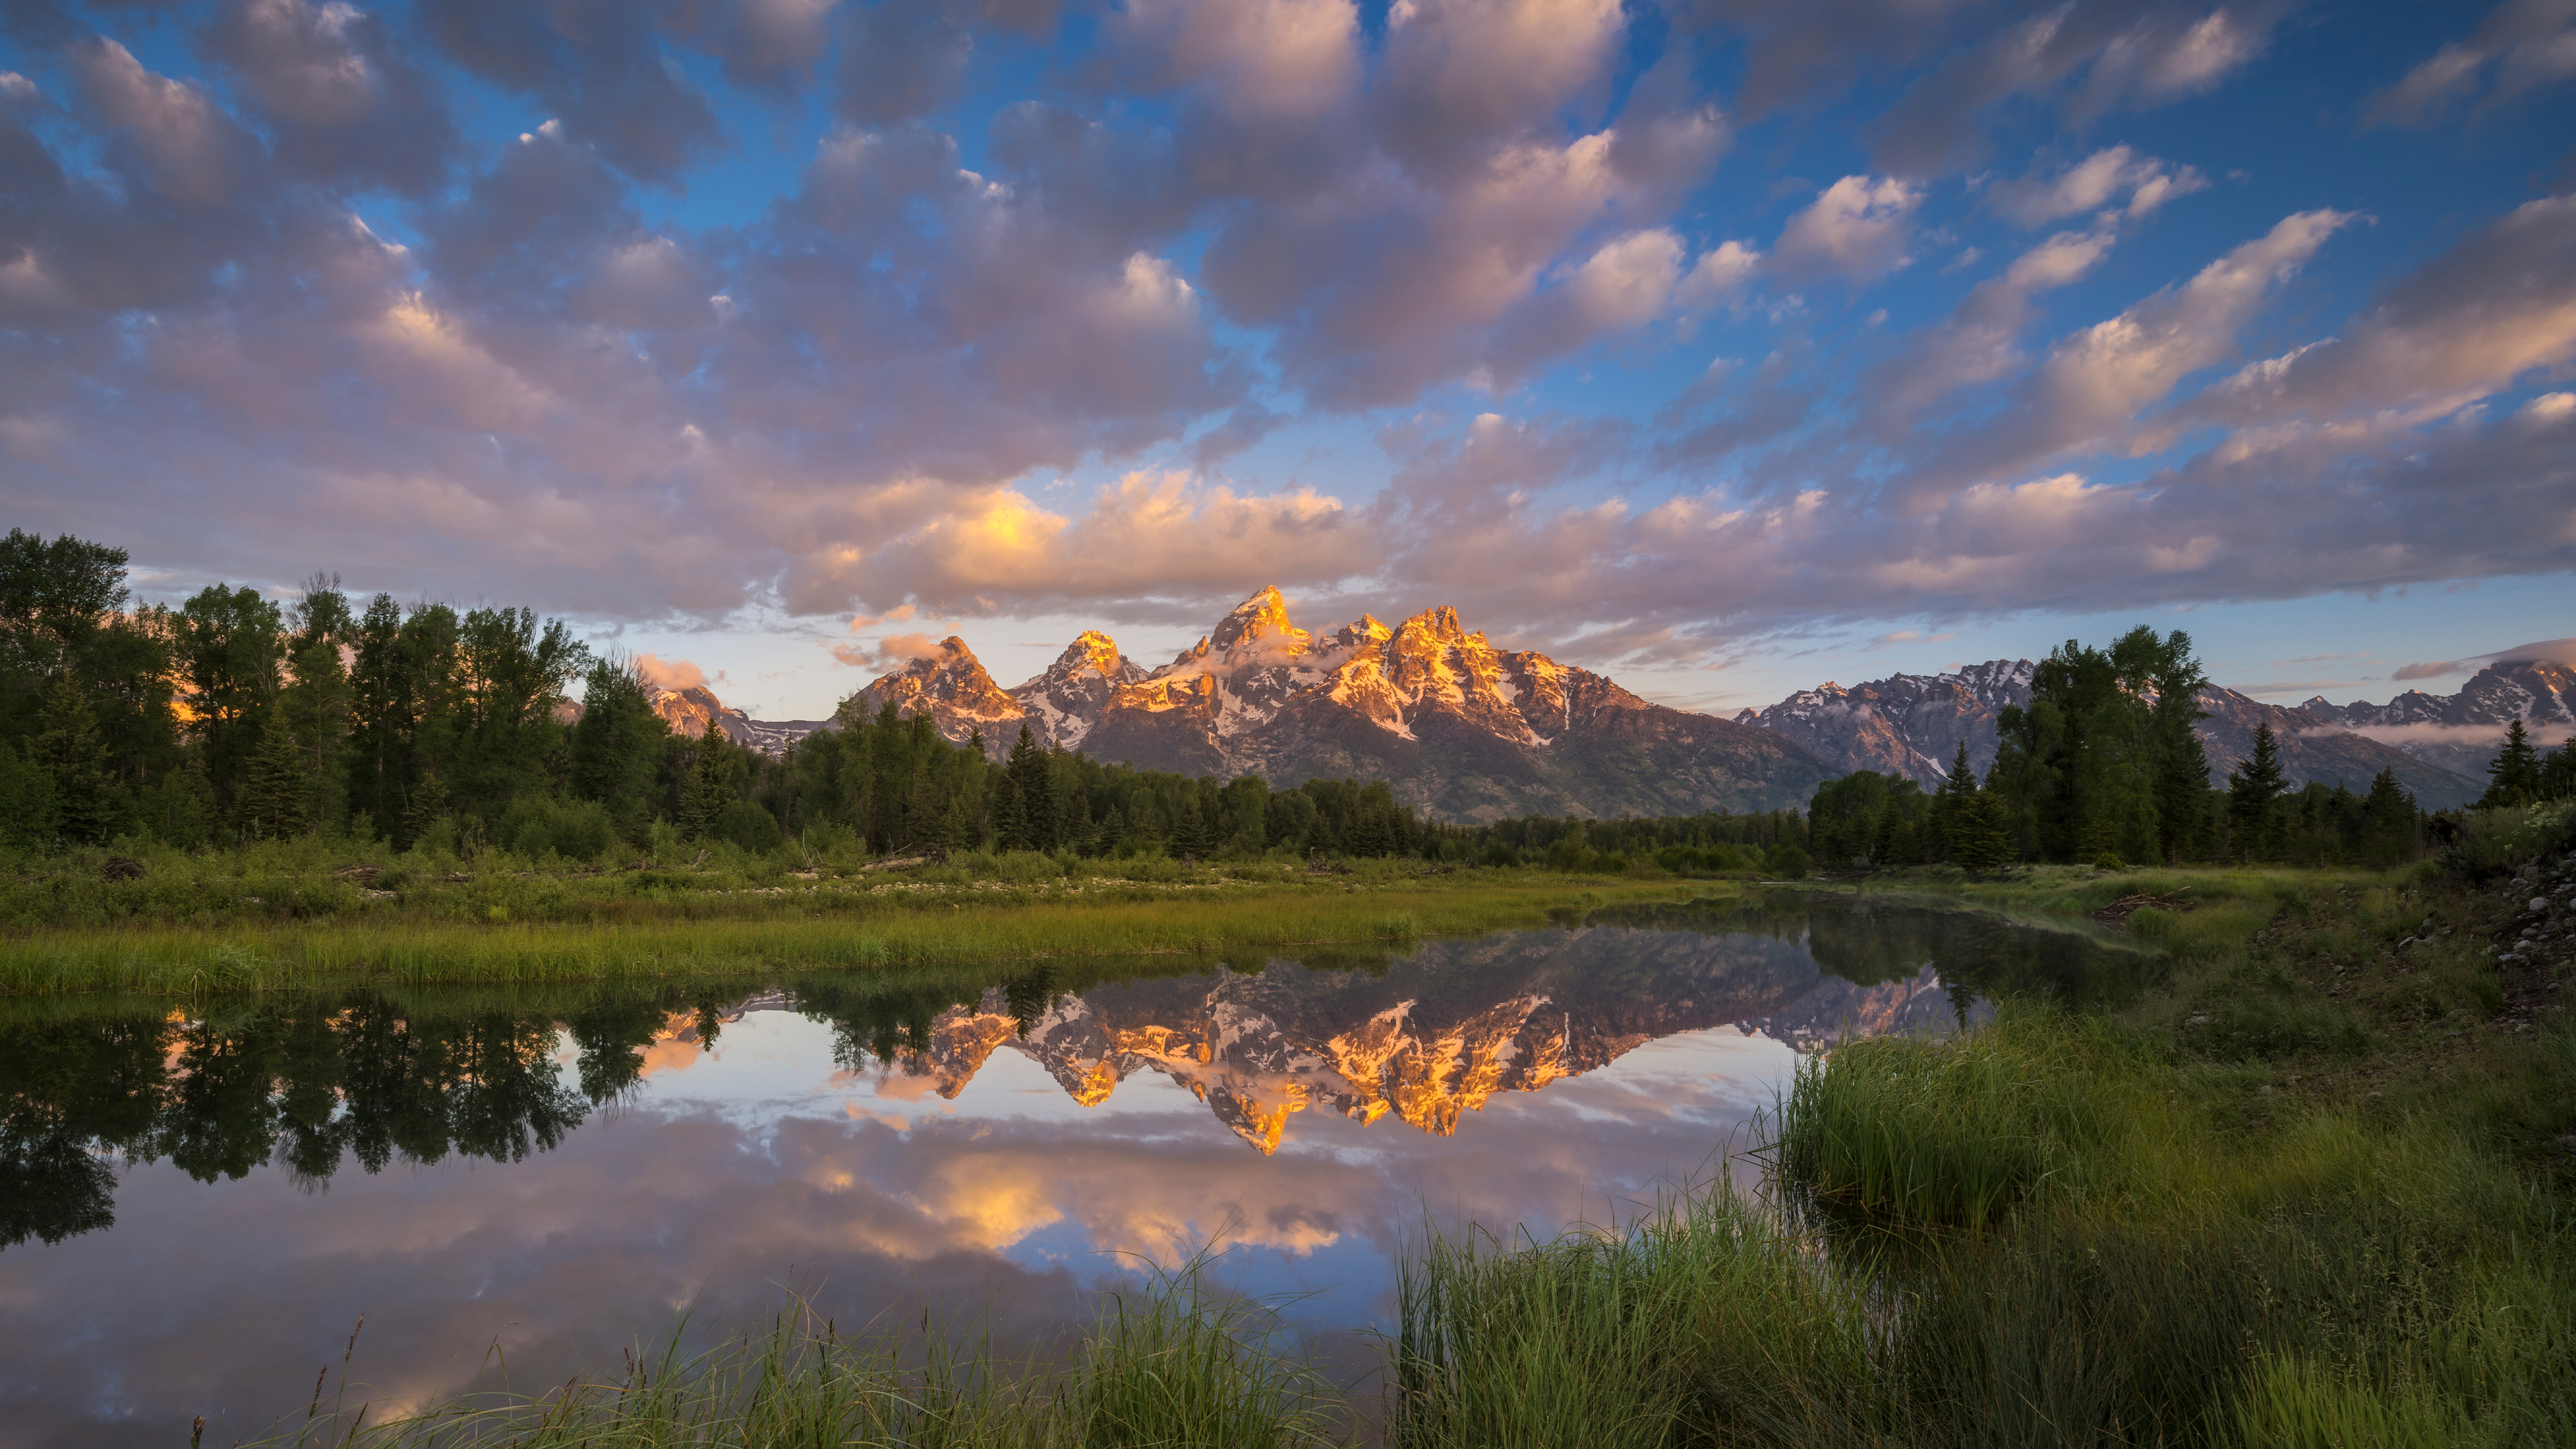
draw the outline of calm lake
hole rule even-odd
[[[1216,1245],[1220,1275],[1324,1338],[1385,1322],[1402,1243],[1430,1220],[1538,1233],[1626,1216],[1741,1150],[1802,1056],[1846,1033],[1953,1030],[2011,992],[2095,998],[2134,989],[2145,959],[2089,936],[1960,914],[1801,895],[1740,903],[1599,911],[1555,929],[1288,957],[809,977],[709,986],[329,992],[230,999],[0,1002],[0,1444],[182,1444],[196,1414],[219,1445],[302,1411],[318,1367],[335,1365],[362,1314],[348,1400],[399,1408],[475,1386],[556,1384],[674,1321],[737,1328],[766,1320],[791,1288],[841,1324],[987,1320],[1009,1341],[1088,1317],[1102,1288]]]

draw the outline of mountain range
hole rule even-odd
[[[1531,813],[1610,816],[1758,810],[1800,803],[1837,770],[1782,734],[1653,704],[1595,673],[1530,652],[1498,649],[1446,607],[1427,610],[1391,627],[1368,615],[1319,636],[1295,625],[1275,587],[1249,597],[1190,648],[1157,669],[1140,668],[1100,632],[1085,632],[1042,674],[1010,690],[997,685],[961,638],[953,638],[868,685],[852,703],[870,713],[890,704],[906,717],[927,713],[951,741],[977,736],[998,756],[1025,725],[1039,742],[1142,768],[1224,776],[1255,772],[1282,789],[1316,777],[1386,779],[1400,799],[1438,818],[1474,821]]]
[[[2337,707],[2318,695],[2297,707],[2303,714],[2389,745],[2415,758],[2473,777],[2481,777],[2512,719],[2520,718],[2550,740],[2576,732],[2576,660],[2524,659],[2489,662],[2454,695],[2440,696],[2410,689],[2381,706],[2358,702]]]
[[[1934,676],[1899,674],[1847,688],[1834,683],[1795,693],[1769,709],[1741,711],[1735,720],[1788,735],[1844,773],[1866,769],[1913,778],[1928,789],[1939,788],[1962,742],[1980,776],[1992,763],[1998,747],[1997,718],[2003,706],[2029,704],[2036,667],[2030,660],[1997,660]],[[2474,776],[2349,729],[2311,712],[2263,703],[2235,690],[2210,686],[2197,696],[2206,716],[2198,726],[2217,781],[2251,755],[2256,726],[2271,725],[2285,773],[2294,786],[2314,780],[2363,792],[2381,769],[2389,769],[2426,809],[2464,804],[2484,791],[2483,764],[2495,747],[2489,743]]]
[[[1934,675],[1897,674],[1847,688],[1831,682],[1729,720],[1655,705],[1599,674],[1536,653],[1497,648],[1442,606],[1390,626],[1368,615],[1318,635],[1296,626],[1275,587],[1248,597],[1189,649],[1151,670],[1129,659],[1106,633],[1085,630],[1038,677],[1005,689],[955,635],[870,682],[842,710],[931,717],[943,737],[1003,756],[1024,725],[1040,743],[1146,769],[1227,776],[1254,772],[1282,789],[1319,777],[1387,780],[1400,798],[1431,817],[1468,823],[1530,813],[1603,817],[1745,811],[1803,805],[1820,781],[1867,768],[1938,786],[1962,742],[1980,774],[1993,762],[2000,709],[2029,702],[2034,663],[2000,659]],[[2201,692],[2202,734],[2218,777],[2250,755],[2256,725],[2271,725],[2290,781],[2339,783],[2358,792],[2386,768],[2429,809],[2475,799],[2506,718],[2576,724],[2576,671],[2563,663],[2491,664],[2454,697],[2410,692],[2383,706],[2312,701],[2290,710],[2215,685]],[[656,709],[681,732],[695,737],[713,724],[737,742],[773,753],[833,721],[757,721],[696,686],[655,692]]]

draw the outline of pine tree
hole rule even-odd
[[[2000,793],[1992,789],[1983,789],[1966,798],[1960,817],[1965,823],[1957,830],[1953,852],[1956,862],[1973,874],[1999,869],[2013,860],[2015,854],[2010,829],[2010,808]]]
[[[1924,844],[1926,860],[1942,862],[1954,859],[1958,840],[1965,825],[1964,812],[1978,790],[1977,780],[1968,758],[1967,744],[1964,739],[1957,745],[1953,765],[1928,810]]]
[[[2362,806],[2366,830],[2381,858],[2400,858],[2412,852],[2418,808],[2414,799],[2403,789],[2390,766],[2381,770],[2374,778]]]
[[[418,782],[409,793],[402,815],[400,847],[407,849],[416,844],[429,829],[449,813],[448,794],[434,767],[425,765]]]
[[[1017,797],[1021,819],[1023,844],[1014,847],[1044,852],[1053,850],[1061,841],[1049,753],[1036,743],[1028,726],[1023,724],[1009,753],[1006,768]]]
[[[2541,762],[2530,740],[2523,720],[2517,716],[2509,725],[2503,749],[2487,768],[2491,784],[2476,802],[2474,808],[2485,809],[2512,807],[2536,802],[2541,796],[2543,776]]]
[[[272,705],[263,721],[260,743],[246,767],[236,797],[236,817],[245,835],[258,839],[286,839],[302,833],[308,821],[312,776],[283,710]]]
[[[32,758],[52,779],[56,828],[69,840],[92,844],[103,842],[113,834],[121,813],[108,752],[86,693],[68,669],[59,674],[46,697],[40,721],[42,729],[33,742]]]
[[[2228,807],[2235,852],[2244,859],[2268,855],[2274,838],[2278,800],[2287,791],[2286,776],[2278,760],[2277,742],[2267,721],[2256,724],[2252,756],[2241,769],[2231,772]]]
[[[1028,822],[1017,781],[1006,772],[998,782],[992,800],[992,824],[997,848],[1004,852],[1030,850]]]
[[[710,721],[695,753],[690,772],[682,791],[678,822],[684,838],[694,841],[704,837],[734,798],[731,740],[720,726]]]

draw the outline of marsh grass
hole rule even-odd
[[[1866,1443],[1887,1424],[1885,1316],[1868,1276],[1825,1263],[1814,1241],[1723,1177],[1667,1199],[1632,1222],[1508,1246],[1485,1234],[1427,1232],[1402,1265],[1388,1413],[1389,1442],[1412,1449],[1660,1446],[1727,1435],[1741,1442],[1791,1444]]]
[[[581,1376],[540,1394],[482,1393],[370,1419],[369,1403],[349,1404],[349,1355],[326,1413],[317,1381],[314,1407],[246,1449],[444,1449],[505,1444],[537,1449],[810,1449],[849,1445],[909,1449],[1160,1449],[1187,1446],[1296,1449],[1347,1442],[1333,1395],[1272,1306],[1223,1293],[1208,1284],[1209,1258],[1203,1257],[1108,1298],[1091,1328],[1055,1357],[1004,1357],[989,1335],[902,1334],[875,1328],[849,1335],[794,1297],[760,1333],[712,1339],[682,1319],[658,1343],[626,1355],[622,1371]]]
[[[1420,937],[1539,925],[1568,892],[1552,885],[1515,880],[1481,889],[1399,887],[1353,892],[1290,888],[1208,892],[1184,898],[1059,897],[1035,900],[897,901],[870,909],[794,914],[779,909],[764,919],[672,917],[613,923],[564,923],[501,915],[476,923],[356,918],[303,923],[145,926],[35,931],[0,939],[0,996],[106,990],[182,996],[280,989],[337,978],[363,977],[391,984],[542,983],[669,977],[731,977],[804,971],[865,971],[900,966],[1071,958],[1213,955],[1240,948],[1408,943]],[[1669,898],[1671,887],[1636,886],[1620,896]]]

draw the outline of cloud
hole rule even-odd
[[[2037,315],[2032,297],[2074,283],[2093,269],[2112,249],[2115,237],[2109,230],[2058,233],[2015,259],[2002,275],[1980,282],[1944,321],[1905,340],[1894,355],[1872,368],[1864,385],[1863,413],[1880,436],[1893,437],[1937,400],[1955,390],[1992,381],[2014,372],[2024,360],[2017,341]]]
[[[660,688],[676,692],[705,687],[708,683],[706,675],[697,665],[685,660],[665,660],[651,653],[634,655],[632,664],[647,682]]]
[[[2403,664],[2389,676],[2395,683],[2468,674],[2474,672],[2477,666],[2471,661],[2433,661]]]
[[[2114,110],[2150,108],[2211,89],[2264,52],[2288,0],[2211,7],[2140,0],[2071,0],[2018,21],[1957,52],[1913,84],[1872,129],[1874,162],[1888,173],[1915,178],[1964,166],[1984,148],[1979,113],[2017,98],[2054,98],[2066,120],[2079,125]]]
[[[2129,199],[2121,210],[2129,219],[2143,219],[2174,198],[2207,188],[2208,180],[2193,167],[2171,165],[2122,145],[2103,149],[2049,177],[2031,176],[1996,184],[1987,191],[1992,209],[2017,225],[2030,229],[2067,216],[2094,212],[2115,204],[2123,194]]]
[[[2576,76],[2576,9],[2562,0],[2507,0],[2489,11],[2466,39],[2447,43],[2393,85],[2374,95],[2364,109],[2361,122],[2364,129],[2383,124],[2418,128],[2436,123],[2458,102],[2486,91],[2486,106],[2501,104],[2527,91]]]
[[[459,141],[443,96],[404,58],[379,20],[345,4],[287,0],[231,0],[219,12],[206,37],[206,52],[237,75],[241,93],[271,133],[273,157],[288,173],[322,184],[426,196],[445,185]]]
[[[2492,664],[2543,662],[2576,665],[2576,638],[2562,638],[2528,643],[2480,657],[2482,662]]]
[[[447,58],[484,81],[535,98],[561,118],[568,138],[595,147],[609,163],[640,179],[662,183],[721,140],[721,129],[706,95],[658,49],[653,8],[617,0],[421,0],[419,23]]]
[[[937,110],[955,98],[966,82],[974,47],[972,34],[952,23],[942,4],[881,0],[855,28],[844,50],[834,100],[836,113],[863,126],[898,125]]]
[[[1912,216],[1924,199],[1923,191],[1891,177],[1847,176],[1821,191],[1809,206],[1793,216],[1784,227],[1771,258],[1773,268],[1792,278],[1834,276],[1856,283],[1874,281],[1911,263],[1907,249]]]
[[[2410,417],[2439,415],[2495,393],[2528,374],[2576,361],[2576,194],[2529,201],[2474,232],[2432,262],[2383,289],[2373,306],[2340,335],[2243,369],[2190,410],[2190,418],[2238,424],[2280,424],[2368,412]],[[2535,423],[2557,407],[2545,396],[2529,403]]]

